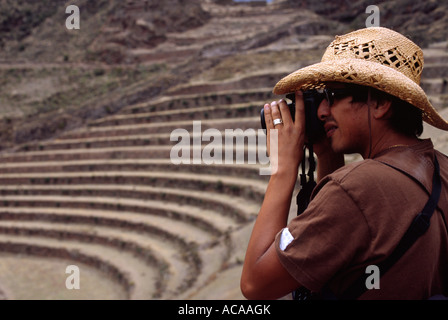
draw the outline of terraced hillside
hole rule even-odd
[[[167,41],[151,50],[133,50],[134,58],[142,62],[151,63],[166,59],[173,63],[187,58],[214,59],[209,68],[192,75],[188,81],[167,90],[155,98],[127,105],[113,114],[91,120],[87,125],[46,140],[19,145],[0,154],[0,297],[11,299],[241,299],[239,280],[247,242],[264,194],[268,177],[260,175],[260,163],[250,164],[247,157],[254,152],[254,146],[248,143],[259,128],[259,111],[262,104],[275,98],[271,93],[272,87],[282,76],[298,67],[319,60],[324,48],[334,36],[333,22],[317,22],[318,17],[310,14],[308,20],[295,20],[307,14],[279,7],[277,14],[285,19],[270,39],[269,28],[260,21],[267,9],[254,7],[219,7],[205,0],[207,10],[213,13],[210,24],[181,34],[167,34]],[[211,141],[197,138],[207,130],[215,135],[225,137],[230,130],[236,136],[246,135],[246,144],[231,149],[232,160],[243,153],[244,163],[226,162],[224,149],[221,158],[223,163],[207,164],[202,161],[175,165],[171,159],[172,151],[179,141],[171,136],[178,129],[189,135],[192,146],[188,159],[210,147]],[[422,85],[435,105],[448,119],[448,56],[445,43],[437,43],[425,48],[425,66]],[[66,267],[77,264],[80,271],[80,290],[68,290]],[[424,135],[433,137],[437,147],[448,154],[448,135],[429,127]],[[249,35],[262,34],[256,40],[248,41]],[[200,133],[193,129],[200,120]],[[263,146],[259,143],[255,149],[263,151]],[[246,33],[231,32],[246,29]],[[291,217],[296,209],[291,206]]]
[[[269,91],[263,88],[251,92],[225,91],[210,95],[175,95],[124,108],[119,114],[93,122],[86,128],[67,133],[58,139],[31,146],[23,146],[14,153],[3,154],[1,158],[1,199],[0,246],[12,265],[25,265],[23,255],[39,255],[42,266],[51,265],[62,259],[69,265],[85,264],[104,273],[104,281],[111,281],[120,286],[123,297],[135,299],[168,298],[188,297],[215,278],[218,272],[241,263],[244,244],[234,235],[254,218],[263,195],[265,179],[260,179],[257,166],[217,165],[173,165],[170,160],[170,151],[175,142],[170,141],[170,133],[175,128],[189,129],[193,119],[202,119],[203,128],[210,127],[223,130],[227,128],[258,128],[258,103],[253,104],[255,96],[261,101],[269,97]],[[40,283],[36,288],[36,298],[42,291],[41,286],[46,287],[44,291],[67,291],[64,280],[57,286],[52,283]],[[23,294],[29,295],[41,276],[31,268],[23,271],[28,275],[35,274],[32,285]],[[11,293],[11,298],[22,298],[20,290],[9,286],[3,291]],[[195,107],[186,109],[186,104]]]
[[[252,222],[255,218],[262,200],[268,176],[259,176],[259,164],[248,164],[247,160],[254,147],[247,144],[231,150],[233,155],[243,154],[246,160],[243,164],[228,163],[207,165],[200,163],[174,165],[170,160],[170,152],[177,142],[169,139],[175,129],[184,129],[193,136],[193,121],[201,121],[201,132],[211,128],[224,137],[227,129],[239,129],[246,135],[245,129],[259,129],[259,106],[272,99],[271,87],[287,70],[270,70],[272,64],[266,66],[268,73],[259,68],[259,63],[279,53],[277,48],[260,49],[268,43],[269,27],[258,21],[268,9],[246,6],[228,8],[204,2],[204,5],[215,17],[207,27],[199,28],[194,32],[167,35],[167,40],[152,50],[135,50],[131,52],[138,61],[146,64],[201,59],[213,61],[205,73],[196,72],[189,82],[172,88],[156,98],[129,105],[112,115],[91,120],[87,126],[65,132],[51,139],[22,144],[0,155],[0,269],[0,292],[9,299],[38,298],[167,299],[180,298],[219,299],[242,298],[239,288],[239,277]],[[67,290],[65,280],[70,276],[64,272],[68,265],[79,265],[81,273],[81,290]],[[278,16],[288,16],[283,26],[305,13],[279,8]],[[248,56],[228,55],[232,52],[244,53],[237,48],[246,43],[251,51]],[[241,61],[256,59],[239,71],[231,56]],[[258,35],[262,41],[247,43],[247,39]],[[243,30],[247,33],[235,32],[229,35],[230,30]],[[317,48],[315,44],[306,48],[311,51]],[[278,56],[276,62],[284,61],[283,56]],[[192,70],[182,65],[179,70]],[[287,51],[289,57],[297,49]],[[205,140],[202,147],[209,145]]]

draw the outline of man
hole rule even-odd
[[[321,62],[294,72],[280,81],[273,90],[277,94],[296,93],[296,112],[293,120],[283,99],[264,106],[268,135],[275,128],[278,134],[278,169],[270,179],[262,205],[249,242],[241,279],[241,290],[248,299],[278,299],[297,289],[304,288],[316,293],[324,291],[339,299],[359,277],[367,277],[368,266],[378,266],[389,257],[415,218],[425,205],[431,193],[436,157],[440,166],[441,192],[437,207],[430,221],[430,227],[385,274],[381,275],[379,289],[365,290],[357,299],[426,299],[439,294],[448,294],[448,236],[446,222],[448,218],[448,157],[434,150],[431,140],[421,140],[417,137],[422,133],[422,120],[443,130],[448,130],[448,124],[431,105],[419,84],[423,65],[423,52],[417,45],[402,35],[386,28],[367,28],[336,37],[327,49]],[[317,170],[318,185],[313,192],[309,206],[305,212],[288,222],[291,199],[306,141],[302,90],[319,89],[325,97],[319,107],[318,116],[324,123],[327,138],[314,145],[318,165]],[[365,160],[344,166],[343,154],[360,153]]]

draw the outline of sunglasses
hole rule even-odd
[[[312,89],[307,92],[314,96],[315,101],[318,101],[318,105],[324,99],[328,102],[329,106],[332,106],[337,99],[342,99],[346,97],[354,95],[353,94],[353,89],[351,88],[325,88],[321,89]],[[295,101],[295,93],[291,93],[286,96],[286,98],[292,101]]]
[[[337,99],[342,99],[349,96],[353,95],[353,90],[349,88],[325,88],[323,89],[316,89],[317,94],[321,96],[322,100],[324,99],[328,102],[329,106],[332,106]]]

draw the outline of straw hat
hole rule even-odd
[[[423,111],[423,120],[439,129],[448,130],[448,122],[442,118],[431,104],[420,86],[420,81],[424,60],[421,48],[404,36],[392,30],[381,27],[372,27],[355,31],[342,36],[336,36],[334,41],[329,45],[324,54],[321,62],[298,70],[279,81],[274,88],[274,93],[279,95],[318,87],[329,81],[352,83],[372,87],[390,94],[410,103]]]

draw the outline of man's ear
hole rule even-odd
[[[373,106],[372,113],[373,117],[376,119],[389,119],[392,115],[392,110],[391,106],[392,102],[389,100],[383,100],[381,101],[377,101],[377,103]]]

